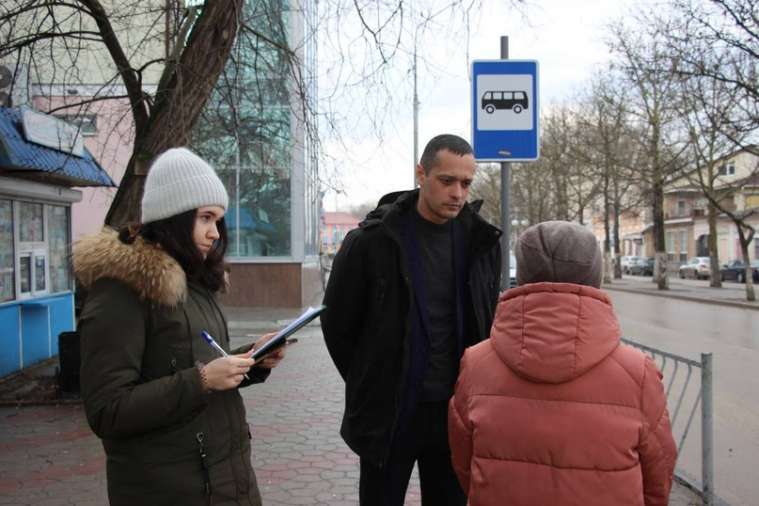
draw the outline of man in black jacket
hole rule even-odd
[[[452,470],[447,435],[447,402],[452,394],[463,349],[488,337],[497,300],[500,270],[499,231],[476,214],[480,206],[465,202],[476,167],[470,144],[455,135],[440,135],[428,142],[416,171],[419,190],[387,194],[357,228],[349,233],[335,259],[325,295],[326,312],[320,317],[328,350],[346,384],[346,404],[340,435],[360,457],[360,502],[362,506],[402,506],[414,463],[418,461],[423,505],[464,505],[467,501]]]

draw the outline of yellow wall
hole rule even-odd
[[[759,207],[759,195],[747,195],[745,199],[746,207],[748,208]]]

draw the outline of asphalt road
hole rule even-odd
[[[627,293],[610,290],[623,332],[624,337],[655,348],[699,361],[701,353],[712,352],[714,365],[713,396],[715,411],[714,425],[715,439],[714,457],[715,487],[717,495],[731,505],[759,505],[759,483],[757,471],[759,458],[759,311],[641,294]],[[694,423],[682,449],[679,464],[686,473],[694,477],[700,477],[700,425],[697,411]]]

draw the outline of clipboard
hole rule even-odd
[[[322,305],[315,308],[311,307],[307,309],[298,317],[281,330],[273,337],[251,355],[254,360],[258,361],[262,358],[285,344],[288,338],[321,314],[327,307]]]

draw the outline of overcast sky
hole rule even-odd
[[[465,34],[438,44],[428,41],[420,50],[430,63],[419,67],[418,86],[420,103],[419,130],[419,152],[430,138],[440,133],[453,133],[471,139],[469,66],[472,59],[498,59],[500,55],[500,35],[509,35],[509,58],[514,59],[530,59],[539,61],[539,88],[541,110],[551,104],[567,100],[587,83],[594,70],[602,66],[610,58],[605,41],[608,35],[607,24],[628,12],[633,0],[582,1],[550,0],[530,1],[526,9],[526,18],[513,12],[504,1],[486,0],[483,9],[471,22],[467,60]],[[371,200],[375,201],[388,192],[411,188],[413,183],[413,111],[411,99],[412,81],[408,78],[400,86],[409,89],[399,92],[399,102],[395,106],[392,120],[383,125],[380,143],[377,135],[369,135],[362,131],[356,135],[343,137],[343,143],[327,142],[324,146],[328,156],[337,162],[326,161],[322,173],[341,178],[345,193],[328,192],[323,202],[326,211],[344,211],[351,207]],[[432,35],[432,40],[446,41],[448,33]]]

